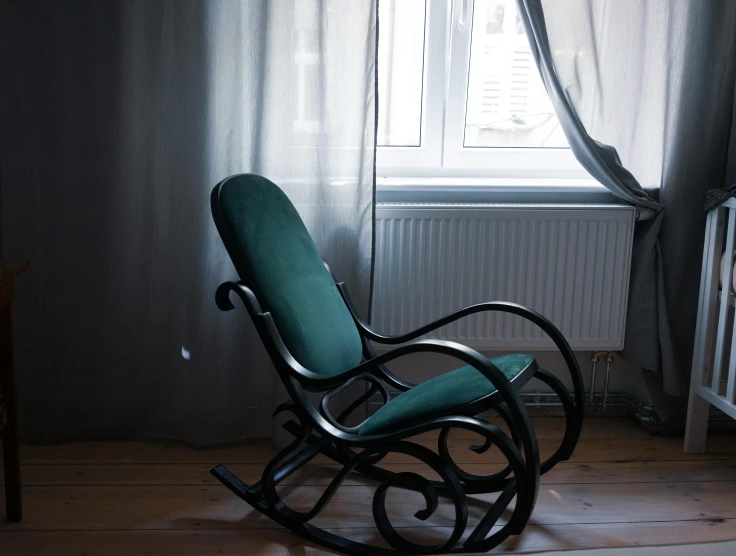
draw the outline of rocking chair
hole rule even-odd
[[[337,551],[357,555],[487,552],[510,536],[521,534],[534,509],[541,475],[571,456],[580,435],[584,410],[582,377],[576,360],[564,337],[545,317],[515,303],[491,302],[470,306],[415,331],[397,336],[382,335],[361,320],[355,311],[343,283],[336,283],[293,205],[277,186],[261,176],[245,174],[229,177],[213,188],[210,205],[217,228],[241,280],[221,284],[216,291],[216,305],[225,312],[234,308],[229,296],[234,292],[244,304],[291,399],[276,410],[294,415],[283,426],[295,439],[266,465],[261,480],[249,487],[223,465],[216,466],[211,474],[255,509],[312,543]],[[532,356],[515,353],[489,359],[458,343],[418,338],[450,322],[481,311],[498,311],[518,315],[534,323],[550,336],[563,356],[572,377],[573,396],[557,377],[540,368]],[[389,547],[381,547],[342,537],[309,523],[324,509],[350,471],[379,482],[372,503],[375,526]],[[440,496],[454,505],[454,525],[446,541],[432,546],[412,542],[399,533],[386,514],[386,494],[391,487],[419,492],[427,505],[414,516],[425,521],[437,510]],[[535,432],[518,392],[532,377],[542,381],[559,397],[566,417],[565,435],[555,452],[541,463]],[[310,511],[294,511],[281,498],[276,486],[320,453],[343,466]],[[479,476],[460,468],[451,456],[448,440],[451,429],[464,429],[483,437],[483,443],[468,448],[481,455],[494,445],[506,459],[503,470]],[[400,379],[383,365],[417,351],[449,355],[465,365],[417,386]],[[415,473],[390,471],[383,462],[389,453],[402,454],[425,464],[440,480],[431,480]],[[468,526],[468,495],[500,493],[473,528]],[[360,380],[368,388],[335,418],[329,409],[330,400]],[[347,417],[376,394],[380,395],[384,405],[358,426],[346,426]],[[432,430],[439,432],[436,452],[417,442],[417,436]],[[494,409],[504,421],[510,433],[477,416]],[[393,350],[377,356],[370,342],[399,346]],[[320,403],[313,403],[315,392],[322,395]]]

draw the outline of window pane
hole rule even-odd
[[[465,147],[568,147],[567,143],[537,70],[517,8],[515,0],[475,0],[472,33],[464,143]]]
[[[425,0],[380,0],[379,5],[379,33],[378,78],[379,102],[378,145],[385,146],[421,146],[421,123],[425,14]]]

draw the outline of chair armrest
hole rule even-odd
[[[484,311],[495,311],[513,314],[521,317],[536,325],[549,335],[562,355],[570,373],[573,384],[576,411],[581,423],[584,412],[584,390],[582,374],[573,352],[565,338],[556,326],[540,313],[519,304],[508,302],[487,302],[469,306],[419,328],[414,331],[400,335],[385,335],[378,332],[360,319],[356,312],[343,282],[336,285],[353,316],[354,320],[362,335],[370,341],[390,345],[396,345],[409,342],[441,327],[467,316]]]
[[[218,286],[215,296],[215,301],[218,308],[222,311],[229,311],[235,308],[229,297],[231,292],[235,292],[243,303],[251,317],[263,312],[255,295],[242,281],[227,281]]]
[[[391,376],[386,375],[382,365],[400,357],[414,353],[427,352],[439,353],[453,357],[474,368],[482,374],[495,386],[499,394],[508,407],[514,421],[520,425],[520,429],[528,431],[524,444],[527,456],[538,453],[529,416],[519,395],[509,379],[493,363],[476,351],[459,343],[446,341],[423,339],[404,344],[391,351],[364,362],[347,372],[351,375],[356,374],[371,374],[391,383]]]
[[[382,334],[363,321],[358,315],[343,282],[336,284],[359,329],[369,340],[388,345],[397,345],[411,341],[441,327],[467,316],[484,311],[497,311],[515,314],[533,322],[550,335],[556,344],[560,343],[564,346],[568,346],[566,341],[559,330],[545,317],[533,310],[519,304],[508,302],[488,302],[472,305],[450,314],[415,330],[401,335],[388,335]]]
[[[236,293],[247,310],[272,360],[280,373],[285,373],[301,383],[304,388],[313,391],[324,391],[344,386],[349,382],[368,372],[365,363],[336,375],[326,376],[315,373],[302,366],[291,354],[285,344],[277,328],[270,312],[264,312],[252,290],[242,282],[229,281],[223,283],[217,288],[215,298],[218,308],[223,311],[229,311],[235,308],[230,298],[231,291]],[[369,374],[378,375],[385,379],[392,386],[405,390],[411,386],[392,375],[389,371],[382,369],[376,374],[373,362]],[[376,358],[368,361],[375,362]]]
[[[351,369],[348,373],[370,374],[395,387],[393,374],[382,366],[391,361],[410,354],[426,352],[438,353],[450,356],[461,361],[465,364],[473,367],[486,377],[485,378],[495,386],[504,400],[511,395],[517,396],[516,389],[498,367],[478,352],[460,343],[442,340],[423,339],[406,343],[389,351],[376,356]],[[518,404],[523,405],[519,397]],[[503,394],[508,391],[509,396]]]

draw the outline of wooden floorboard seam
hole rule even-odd
[[[29,477],[25,485],[27,519],[19,525],[0,523],[0,555],[73,555],[134,554],[235,554],[242,543],[242,554],[301,556],[324,553],[260,516],[209,476],[207,470],[216,460],[240,469],[252,484],[275,450],[259,443],[211,452],[147,443],[101,442],[26,448],[23,466]],[[680,438],[647,437],[636,425],[624,420],[589,419],[573,459],[561,463],[542,481],[536,510],[525,532],[499,547],[495,553],[697,542],[736,539],[736,435],[712,435],[711,453],[698,455],[682,454]],[[332,503],[336,507],[319,517],[327,530],[377,539],[369,518],[372,494],[376,483],[353,474]],[[323,459],[283,486],[293,498],[295,508],[321,492],[341,466]],[[401,492],[394,503],[397,530],[431,537],[446,532],[449,513],[440,510],[428,523],[407,518],[404,512],[416,502]],[[460,436],[453,446],[460,464],[476,470],[499,463],[491,458],[480,461],[466,457],[466,438]],[[549,434],[560,430],[560,420],[547,419],[540,422],[540,438],[548,450],[553,441]],[[394,471],[418,469],[416,462],[387,460],[386,467]],[[476,498],[472,519],[477,520],[488,500]],[[433,438],[424,437],[421,443],[434,444]]]

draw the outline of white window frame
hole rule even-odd
[[[420,147],[379,146],[377,150],[377,175],[382,178],[500,178],[549,179],[564,178],[585,179],[590,177],[576,160],[569,148],[552,148],[464,147],[467,95],[474,4],[474,0],[426,0],[423,90]],[[513,17],[514,11],[506,16]]]
[[[446,78],[445,58],[446,42],[439,40],[430,40],[429,37],[440,37],[446,35],[448,19],[447,0],[426,0],[424,54],[420,147],[407,146],[385,147],[381,146],[377,147],[377,165],[382,175],[387,172],[391,175],[398,176],[410,168],[417,175],[433,175],[433,171],[441,167],[445,101],[444,94]]]

